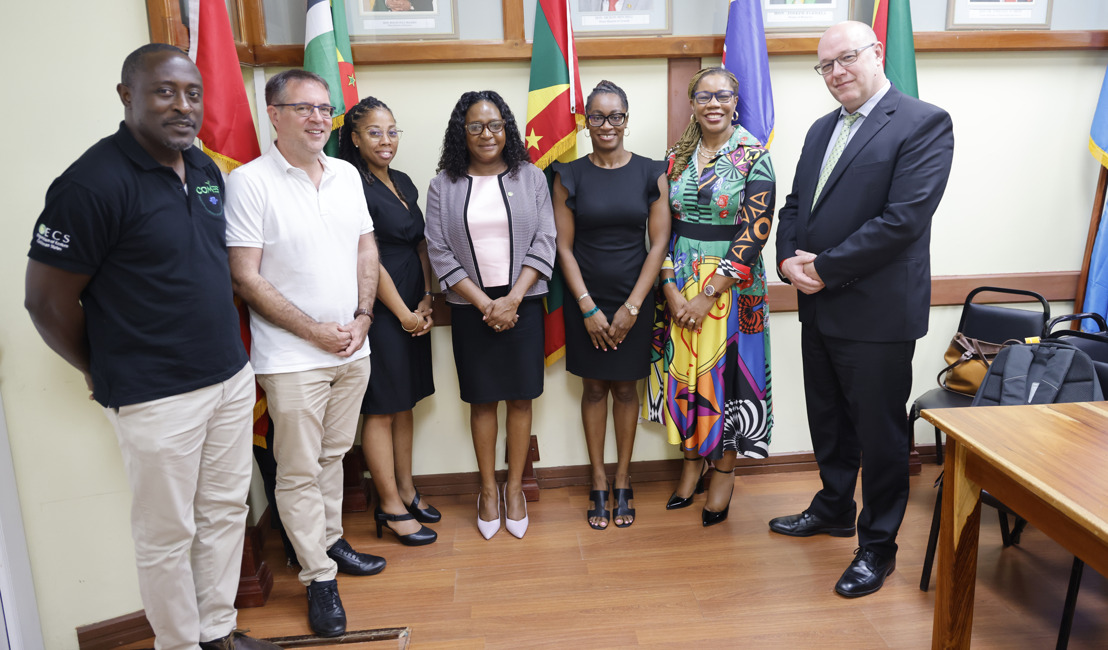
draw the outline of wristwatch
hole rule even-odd
[[[354,313],[353,317],[356,318],[362,315],[367,316],[372,323],[373,317],[372,313],[368,310],[364,308],[358,308]]]
[[[714,297],[716,293],[716,288],[709,283],[705,285],[705,287],[703,290],[704,295],[710,298]]]
[[[634,305],[629,302],[625,302],[623,306],[625,307],[632,316],[637,316],[639,313],[639,307]]]

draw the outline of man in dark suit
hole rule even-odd
[[[863,596],[877,591],[895,567],[896,537],[908,500],[909,435],[905,407],[911,388],[911,363],[916,340],[926,334],[930,303],[930,231],[932,218],[947,184],[953,153],[952,121],[946,111],[900,93],[883,75],[883,46],[864,23],[844,22],[829,28],[819,41],[817,70],[841,107],[816,121],[806,136],[789,197],[780,212],[776,247],[779,276],[797,287],[807,414],[822,487],[804,512],[770,520],[772,531],[789,536],[833,535],[847,538],[855,533],[856,507],[853,496],[862,457],[867,467],[862,477],[863,508],[856,521],[860,548],[834,589],[845,597]]]

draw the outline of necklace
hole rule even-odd
[[[696,150],[697,154],[707,160],[709,160],[717,155],[722,148],[722,146],[714,150],[707,147],[703,146],[702,141],[697,144]]]

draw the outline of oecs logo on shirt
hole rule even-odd
[[[223,213],[223,207],[220,190],[219,186],[209,180],[202,184],[195,187],[195,192],[200,203],[208,213],[214,216],[221,216]]]

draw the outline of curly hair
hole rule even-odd
[[[678,140],[671,148],[667,156],[674,156],[674,162],[671,167],[670,180],[678,180],[688,165],[689,161],[701,138],[701,128],[694,116],[690,116],[690,123]],[[699,83],[704,77],[712,75],[723,75],[728,79],[735,93],[739,91],[739,85],[735,76],[729,71],[721,67],[710,67],[701,69],[693,75],[688,86],[687,95],[691,101]]]
[[[474,104],[484,101],[492,103],[498,110],[505,125],[505,144],[501,156],[508,169],[509,175],[515,177],[522,165],[530,162],[527,150],[512,112],[505,101],[497,92],[490,90],[464,92],[452,110],[444,136],[438,166],[435,173],[445,171],[451,181],[456,181],[467,174],[470,160],[466,139],[465,121],[467,112]]]
[[[614,83],[607,80],[601,80],[590,93],[587,98],[585,107],[586,113],[589,111],[595,97],[600,94],[615,94],[620,98],[623,111],[629,111],[629,106],[627,96],[624,90]]]
[[[344,117],[344,122],[339,135],[339,157],[355,166],[369,185],[373,185],[378,181],[377,177],[371,173],[354,143],[352,134],[358,127],[358,122],[377,109],[382,109],[393,114],[390,108],[382,101],[372,96],[367,96],[348,110]],[[407,199],[403,194],[390,166],[387,171],[398,196],[403,202],[407,203]]]

